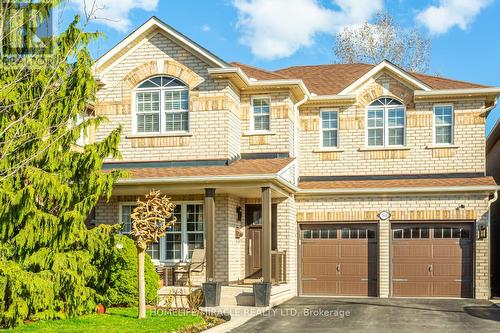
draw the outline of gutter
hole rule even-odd
[[[195,176],[175,177],[139,178],[127,179],[129,178],[119,179],[116,183],[116,185],[141,185],[164,184],[170,185],[173,184],[182,184],[203,183],[224,182],[247,181],[273,181],[289,189],[294,192],[298,192],[299,188],[276,174],[263,174],[256,175],[253,174],[249,175],[227,176]]]
[[[475,192],[496,191],[500,190],[500,186],[494,185],[482,185],[480,186],[467,186],[445,187],[416,187],[394,188],[358,188],[326,189],[302,189],[295,195],[298,196],[331,195],[340,194],[377,194],[384,193],[382,194],[391,193],[420,193],[439,192],[443,193],[464,192]]]
[[[489,200],[488,201],[488,209],[490,208],[491,204],[495,202],[496,200],[497,202],[498,196],[498,190],[496,190],[493,195],[493,198]],[[500,187],[499,188],[500,190]]]
[[[448,89],[440,90],[424,91],[416,90],[414,93],[415,98],[420,97],[440,96],[445,95],[467,95],[471,96],[480,95],[500,95],[500,88],[493,87],[495,88],[480,88],[458,89]]]

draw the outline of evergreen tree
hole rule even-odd
[[[0,327],[14,326],[26,319],[47,319],[69,317],[94,311],[109,274],[106,270],[108,253],[115,250],[113,245],[116,226],[100,226],[89,231],[84,222],[100,198],[109,198],[113,184],[121,175],[116,171],[105,173],[101,171],[103,160],[108,156],[119,157],[118,146],[121,129],[116,129],[102,141],[79,148],[74,144],[88,128],[99,125],[104,119],[94,116],[80,120],[82,115],[89,113],[97,85],[92,72],[93,61],[86,46],[99,35],[84,32],[77,16],[64,32],[44,42],[53,42],[55,47],[46,52],[30,54],[12,54],[5,43],[7,34],[15,33],[12,23],[1,22],[2,54],[0,68]],[[59,1],[43,1],[44,8],[36,13],[36,19],[43,19],[52,8],[59,5]]]

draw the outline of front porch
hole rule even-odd
[[[175,182],[169,178],[139,179],[124,179],[118,183],[109,202],[101,202],[96,208],[96,223],[122,223],[126,229],[128,211],[132,211],[135,200],[153,188],[170,197],[179,207],[176,213],[177,223],[158,244],[151,246],[148,251],[163,282],[158,295],[185,295],[188,289],[199,287],[205,281],[220,282],[223,286],[223,296],[220,304],[235,305],[252,303],[246,299],[251,292],[253,282],[269,282],[273,284],[272,295],[278,295],[284,290],[292,296],[296,294],[296,238],[295,203],[292,191],[280,177],[266,175],[258,177],[242,176],[235,178],[206,177],[202,180],[196,179]],[[200,269],[190,270],[197,261],[201,261]],[[202,250],[201,260],[193,259]]]

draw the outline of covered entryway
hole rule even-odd
[[[377,296],[377,239],[376,234],[377,226],[373,224],[352,224],[348,225],[330,224],[323,224],[319,225],[301,225],[301,294],[306,295],[337,296]]]
[[[392,295],[406,297],[450,297],[465,298],[472,297],[472,267],[473,262],[472,253],[472,223],[441,223],[429,224],[417,223],[411,224],[393,223],[391,227],[392,239]]]

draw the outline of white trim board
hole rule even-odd
[[[230,67],[227,63],[187,37],[156,17],[154,16],[147,21],[112,48],[98,59],[93,66],[93,71],[105,64],[117,54],[128,47],[130,43],[144,34],[153,28],[157,28],[164,33],[171,37],[175,41],[185,46],[215,65],[224,68]]]

